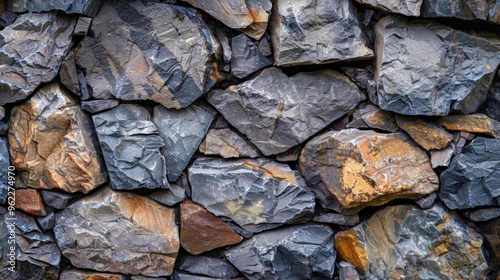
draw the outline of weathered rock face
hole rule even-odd
[[[82,279],[87,280],[125,280],[125,276],[117,274],[104,273],[88,271],[89,270],[70,269],[68,269],[63,271],[60,275],[60,276],[59,280],[78,280]]]
[[[76,21],[70,17],[55,13],[34,14],[30,13],[19,16],[13,24],[0,31],[0,63],[2,66],[0,69],[0,85],[2,89],[2,93],[0,97],[0,105],[25,99],[42,83],[47,83],[54,79],[58,73],[60,65],[66,55],[70,46],[72,36],[72,32]]]
[[[59,10],[64,12],[68,14],[84,14],[88,16],[95,16],[103,0],[84,0],[76,1],[54,0],[45,1],[27,0],[7,0],[7,8],[13,10],[17,12],[39,12],[55,10]]]
[[[448,116],[441,118],[437,121],[437,124],[441,125],[449,130],[453,130],[471,133],[485,134],[493,137],[500,138],[500,122],[489,118],[488,116],[481,114],[472,114],[470,115],[454,115]]]
[[[86,193],[107,181],[107,175],[89,117],[81,110],[77,103],[70,98],[58,84],[52,83],[40,89],[36,94],[23,104],[13,109],[10,121],[11,126],[17,128],[9,130],[9,146],[12,163],[17,169],[25,171],[18,174],[31,187],[41,189],[54,189],[69,192],[79,192]]]
[[[494,1],[485,1],[463,0],[454,1],[432,0],[423,0],[421,15],[424,17],[439,17],[456,18],[468,20],[488,20],[495,23],[499,23],[498,19],[494,16],[498,11],[498,1],[495,6]]]
[[[418,143],[422,147],[427,150],[437,150],[446,148],[450,144],[453,139],[453,135],[446,131],[445,129],[438,125],[424,121],[417,117],[413,117],[400,115],[396,115],[396,121],[399,127],[410,135],[410,137]]]
[[[334,265],[336,254],[333,248],[333,230],[326,226],[322,225],[297,225],[276,230],[268,231],[255,235],[251,238],[225,251],[225,254],[231,263],[249,279],[315,279],[315,277],[324,277],[328,279],[332,278],[334,271]]]
[[[335,237],[335,247],[341,260],[349,261],[353,265],[369,279],[403,279],[410,276],[421,279],[485,279],[489,269],[482,250],[483,238],[455,215],[448,213],[439,205],[427,210],[422,210],[414,206],[401,205],[388,207],[376,213],[368,220],[350,230],[337,233]]]
[[[20,210],[32,215],[37,216],[45,216],[47,213],[43,203],[42,198],[38,191],[34,189],[17,189],[15,192],[15,203],[16,209]]]
[[[178,203],[183,201],[186,197],[186,190],[183,188],[175,184],[171,184],[167,190],[163,189],[157,190],[153,192],[149,195],[150,198],[162,204],[169,206],[173,206]]]
[[[94,19],[90,32],[84,39],[76,58],[77,65],[84,70],[89,89],[93,97],[103,99],[115,97],[124,100],[152,100],[170,108],[183,108],[189,105],[212,86],[219,78],[214,59],[219,46],[210,31],[194,10],[179,6],[160,3],[150,3],[146,5],[139,1],[122,1],[114,0],[105,2]]]
[[[500,175],[498,171],[500,167],[500,140],[481,137],[476,137],[472,142],[463,149],[462,153],[453,158],[448,169],[441,174],[441,186],[439,194],[444,203],[451,209],[463,209],[472,208],[480,206],[491,206],[500,205],[500,188],[498,188],[500,180]]]
[[[493,254],[492,256],[494,261],[493,265],[497,271],[500,271],[500,218],[498,218],[485,223],[479,224],[480,227],[484,235],[485,240],[488,242],[492,249]]]
[[[349,123],[347,127],[352,128],[369,128],[378,129],[390,132],[396,132],[400,131],[395,119],[394,113],[388,111],[382,110],[376,106],[370,103],[362,103],[357,110],[353,113],[353,120]]]
[[[232,130],[228,128],[223,129],[210,129],[207,134],[205,138],[199,147],[200,152],[206,155],[216,155],[221,156],[224,158],[231,158],[246,157],[255,158],[259,156],[260,154],[259,150],[252,145],[248,144],[247,141],[240,136]]]
[[[205,275],[209,277],[227,279],[237,277],[240,273],[229,262],[222,253],[217,252],[217,253],[209,255],[199,255],[195,256],[187,254],[181,255],[178,259],[178,269],[192,274],[199,275]]]
[[[109,109],[111,109],[119,105],[119,100],[109,99],[107,100],[100,100],[82,101],[81,105],[82,109],[90,113],[96,113]]]
[[[6,203],[7,199],[8,189],[10,185],[8,184],[9,180],[8,181],[8,176],[10,161],[8,145],[8,142],[6,138],[0,137],[0,170],[3,170],[1,174],[0,175],[0,204],[2,204]]]
[[[225,160],[199,157],[189,169],[189,179],[192,189],[192,200],[200,204],[215,215],[229,217],[246,230],[257,232],[285,224],[306,222],[312,218],[314,206],[314,195],[307,187],[298,173],[290,169],[287,165],[274,162],[266,159],[250,160]]]
[[[60,210],[65,208],[72,197],[71,195],[64,193],[59,192],[42,190],[41,192],[43,199],[44,203],[48,206],[52,208]]]
[[[452,110],[461,112],[466,114],[475,112],[485,99],[496,69],[500,62],[500,37],[492,33],[467,33],[430,21],[410,20],[400,17],[388,16],[378,22],[375,29],[376,35],[376,66],[375,81],[377,85],[379,106],[383,109],[407,115],[446,115]]]
[[[345,76],[333,70],[328,70],[319,72],[301,73],[288,78],[279,68],[270,68],[263,71],[254,79],[236,86],[232,86],[224,90],[213,90],[208,97],[209,102],[217,108],[232,125],[245,135],[261,150],[264,155],[271,155],[283,152],[301,143],[317,132],[355,107],[364,97],[357,87]]]
[[[232,52],[231,59],[231,72],[235,77],[240,78],[244,78],[249,75],[267,66],[271,65],[270,61],[261,53],[257,47],[248,37],[243,34],[241,34],[232,38],[232,44],[231,48]]]
[[[117,192],[105,187],[103,190],[83,198],[56,215],[56,224],[54,231],[58,244],[64,256],[68,258],[75,267],[110,272],[116,272],[126,274],[152,276],[164,276],[172,273],[179,246],[178,230],[175,221],[174,210],[160,205],[150,199],[124,192]]]
[[[367,206],[384,204],[391,200],[399,198],[417,199],[438,189],[439,185],[438,177],[431,168],[430,161],[426,154],[421,150],[413,145],[405,135],[400,133],[388,134],[383,134],[370,131],[363,131],[355,129],[350,129],[337,132],[328,132],[315,138],[307,143],[301,154],[299,161],[301,173],[310,187],[320,184],[325,185],[330,194],[340,203],[338,211],[355,212]]]
[[[385,11],[402,14],[408,16],[420,16],[420,10],[423,0],[406,0],[402,1],[384,0],[354,0],[357,2],[363,4]]]

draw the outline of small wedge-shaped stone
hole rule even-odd
[[[67,269],[62,272],[59,277],[59,280],[82,280],[80,279],[89,280],[125,280],[126,278],[125,276],[118,274],[114,274],[97,272],[93,271],[85,270],[81,270],[73,268],[69,269]]]
[[[42,198],[40,194],[37,190],[33,189],[17,189],[15,192],[15,203],[16,209],[20,210],[32,215],[37,216],[44,216],[47,214]]]
[[[483,134],[491,136],[496,138],[500,138],[500,122],[490,118],[483,114],[473,114],[469,115],[453,115],[444,117],[439,119],[436,123],[442,126],[449,130],[459,131],[463,132]]]
[[[9,153],[8,142],[6,138],[0,137],[0,169],[4,171],[0,175],[0,204],[5,204],[7,200],[9,185],[8,175],[8,171],[15,172],[15,170],[9,170],[10,162],[10,158]],[[15,182],[11,183],[14,184]]]
[[[271,65],[271,63],[260,51],[257,47],[248,37],[243,34],[241,34],[232,38],[231,53],[231,72],[235,77],[240,78],[244,78],[253,73],[261,69]]]
[[[230,128],[226,128],[224,129],[210,129],[207,134],[205,138],[201,144],[199,148],[200,152],[206,155],[216,155],[221,156],[224,158],[232,158],[247,157],[254,158],[259,157],[260,153],[258,149],[254,148],[254,146],[247,143],[247,141],[240,136]]]
[[[396,121],[399,127],[410,135],[410,137],[426,150],[430,150],[432,149],[437,150],[445,148],[450,144],[453,139],[453,135],[448,132],[443,128],[439,125],[423,121],[423,120],[417,117],[413,117],[401,115],[396,115]]]
[[[371,128],[383,130],[389,132],[399,132],[400,130],[396,122],[395,117],[393,112],[382,110],[376,106],[370,103],[366,103],[360,105],[358,109],[354,112],[352,121],[348,124],[347,128]]]
[[[7,0],[7,8],[13,10],[17,12],[41,12],[55,10],[59,10],[64,12],[68,14],[83,14],[91,17],[95,16],[99,8],[104,0],[46,0],[42,1],[36,0]]]
[[[354,0],[359,3],[370,6],[374,8],[389,12],[394,13],[402,14],[408,16],[420,16],[420,10],[423,0],[364,0]]]

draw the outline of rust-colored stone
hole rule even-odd
[[[85,280],[123,280],[126,278],[123,276],[118,274],[114,274],[92,271],[86,270],[82,270],[71,268],[73,269],[64,270],[61,274],[59,278],[59,280],[74,280],[78,279]]]
[[[15,205],[16,209],[17,209],[36,216],[45,216],[47,213],[45,208],[43,202],[42,198],[38,191],[34,189],[17,189],[15,192]]]
[[[500,122],[494,120],[483,114],[471,114],[469,115],[452,115],[440,118],[436,123],[442,126],[449,130],[461,131],[462,132],[474,133],[485,134],[496,138],[500,138]]]
[[[335,240],[334,245],[338,255],[339,259],[344,260],[350,263],[356,267],[356,269],[362,273],[365,273],[368,266],[368,262],[365,249],[363,247],[355,232],[351,229],[352,230],[342,232],[338,232],[335,236]]]
[[[417,117],[412,116],[396,115],[396,121],[399,127],[406,132],[422,147],[427,150],[439,150],[444,148],[448,146],[453,139],[453,135],[448,132],[440,126],[435,124],[426,122]]]

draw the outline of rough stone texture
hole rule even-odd
[[[351,82],[349,78],[333,70],[327,70],[316,72],[300,73],[288,78],[279,68],[270,68],[263,71],[255,78],[238,85],[229,87],[225,90],[213,90],[208,97],[208,101],[218,109],[231,124],[250,139],[261,151],[265,155],[271,155],[283,152],[301,143],[355,107],[364,97],[355,84]]]
[[[420,10],[423,0],[401,0],[397,1],[389,0],[354,0],[361,4],[367,5],[377,9],[389,12],[394,13],[402,14],[408,16],[416,16],[416,17],[420,16]]]
[[[30,13],[19,16],[13,24],[0,31],[0,86],[2,89],[2,93],[0,97],[0,105],[22,100],[29,96],[40,84],[49,82],[55,78],[58,73],[60,65],[65,57],[71,42],[72,33],[75,23],[70,17],[55,13],[34,14]]]
[[[382,205],[391,200],[400,198],[417,199],[435,191],[439,186],[438,177],[431,168],[430,161],[425,152],[414,146],[403,133],[383,134],[371,131],[363,131],[355,129],[350,129],[337,132],[326,132],[307,143],[301,154],[299,162],[301,172],[309,186],[316,188],[320,185],[325,185],[330,194],[340,203],[338,210],[346,213],[355,212],[367,206]]]
[[[70,269],[64,270],[60,275],[60,276],[59,280],[115,280],[126,280],[125,276],[124,276],[117,274],[112,274],[108,273],[96,272],[72,268]]]
[[[313,277],[324,277],[328,279],[332,278],[334,271],[334,265],[336,254],[333,248],[333,230],[326,226],[322,225],[298,225],[265,232],[255,235],[251,238],[225,251],[226,256],[230,262],[250,280],[257,279],[316,279]]]
[[[400,131],[393,113],[388,111],[382,110],[376,106],[370,103],[362,103],[359,107],[353,114],[353,120],[346,127],[353,128],[368,128],[379,129],[385,131],[392,132],[396,132]]]
[[[492,252],[493,264],[498,273],[500,270],[500,218],[498,218],[485,223],[480,223],[479,226],[481,229],[484,237],[487,242],[492,250],[489,250]]]
[[[95,126],[110,178],[112,189],[128,190],[140,188],[168,188],[168,182],[166,181],[165,160],[160,151],[164,143],[151,119],[148,111],[141,106],[124,104],[118,106],[113,109],[93,116]]]
[[[224,216],[230,218],[245,230],[257,232],[285,224],[307,222],[312,218],[315,201],[313,194],[305,184],[299,174],[291,169],[287,165],[278,163],[268,159],[246,160],[225,160],[199,157],[189,169],[189,179],[192,189],[192,200],[198,203],[217,216]]]
[[[73,93],[80,96],[80,87],[77,74],[78,75],[75,62],[73,51],[69,51],[68,55],[64,59],[61,65],[59,72],[59,76],[61,83]]]
[[[314,222],[323,223],[335,224],[338,225],[353,226],[359,223],[359,215],[355,214],[356,215],[345,215],[337,213],[326,213],[314,216],[313,220]]]
[[[337,267],[339,271],[339,280],[359,280],[359,274],[354,266],[347,262],[343,262],[337,263]]]
[[[396,121],[399,127],[407,133],[414,140],[422,147],[427,150],[437,150],[446,148],[453,140],[453,135],[448,132],[440,126],[433,123],[427,122],[417,117],[408,116],[400,115],[396,115]]]
[[[54,228],[55,224],[55,217],[54,212],[51,212],[49,213],[43,217],[38,217],[37,220],[40,227],[44,232],[50,231]]]
[[[68,192],[79,192],[86,193],[107,181],[107,175],[93,130],[90,118],[80,109],[79,105],[68,96],[60,85],[53,83],[38,90],[36,94],[23,104],[13,108],[10,122],[11,126],[17,128],[9,130],[9,145],[12,164],[18,169],[24,171],[18,174],[18,178],[26,181],[28,186],[39,189],[53,189]]]
[[[223,129],[210,129],[202,142],[199,147],[200,152],[206,155],[215,155],[220,156],[224,158],[235,158],[244,157],[255,158],[260,156],[260,151],[236,133],[230,128]]]
[[[146,5],[139,1],[123,1],[113,0],[105,2],[94,19],[89,34],[83,39],[81,48],[76,57],[77,65],[85,71],[85,77],[92,96],[98,99],[116,98],[123,100],[152,100],[170,108],[185,108],[205,92],[210,89],[219,78],[214,59],[219,46],[211,32],[193,9],[162,3],[150,3]]]
[[[20,210],[32,215],[37,216],[45,216],[47,213],[43,203],[42,198],[38,191],[34,189],[17,189],[15,192],[15,205],[16,209]]]
[[[76,24],[75,28],[73,32],[73,35],[78,36],[85,36],[88,32],[89,29],[92,22],[92,18],[90,17],[79,17]]]
[[[461,131],[463,132],[476,133],[488,135],[496,138],[500,138],[500,122],[494,120],[483,114],[473,114],[469,115],[453,115],[444,117],[439,119],[436,123],[442,126],[449,130]]]
[[[500,121],[500,110],[497,109],[500,107],[500,80],[496,82],[491,86],[490,91],[485,102],[479,112],[485,114],[492,119],[497,120],[495,121]]]
[[[76,1],[58,0],[46,0],[42,1],[32,0],[7,0],[7,8],[13,10],[17,12],[42,12],[54,10],[59,10],[64,12],[68,14],[84,14],[91,17],[95,16],[101,5],[104,0],[80,0]]]
[[[147,198],[130,193],[114,191],[105,187],[103,190],[83,198],[56,215],[56,224],[54,231],[58,244],[64,256],[68,258],[75,267],[91,269],[106,272],[114,272],[126,274],[152,276],[164,276],[172,274],[179,247],[178,231],[175,221],[174,210],[163,206]]]
[[[181,246],[188,252],[195,255],[221,247],[236,244],[242,241],[244,239],[235,232],[219,218],[191,200],[186,200],[180,204],[181,226],[180,236]]]
[[[305,64],[319,64],[342,60],[350,60],[369,59],[373,57],[373,52],[368,46],[360,24],[354,4],[350,0],[327,1],[312,0],[299,2],[300,1],[277,0],[274,5],[274,13],[271,23],[271,33],[274,50],[275,65],[282,66],[287,66]]]
[[[452,142],[450,145],[443,149],[439,150],[431,150],[430,152],[431,162],[432,168],[443,167],[447,167],[451,161],[452,158],[455,153],[455,146]]]
[[[427,209],[431,208],[434,204],[436,199],[437,199],[437,194],[435,193],[431,193],[430,195],[423,197],[415,201],[415,202],[419,207],[423,209]]]
[[[470,220],[474,222],[484,222],[500,217],[500,208],[487,208],[483,209],[480,209],[472,211],[465,213],[466,217]]]
[[[210,277],[227,279],[236,277],[239,275],[239,271],[230,264],[223,254],[215,253],[210,255],[198,255],[196,256],[188,254],[181,255],[178,260],[178,269],[192,274],[203,275]]]
[[[232,51],[231,60],[231,72],[235,77],[240,78],[244,78],[253,73],[272,64],[270,62],[262,53],[261,53],[257,47],[248,37],[243,34],[241,34],[232,38],[232,43],[231,47]]]
[[[178,203],[183,201],[186,197],[186,190],[183,188],[175,184],[170,184],[170,185],[169,189],[163,190],[164,189],[157,190],[153,192],[149,195],[150,198],[162,204],[169,206],[173,206]]]
[[[198,148],[209,128],[214,116],[210,113],[199,106],[193,105],[185,109],[177,110],[170,110],[160,105],[154,108],[154,112],[153,121],[156,126],[161,137],[166,145],[162,149],[162,154],[165,158],[168,177],[169,181],[175,181],[181,174]]]
[[[10,163],[10,159],[7,139],[2,137],[0,137],[0,170],[2,170],[2,172],[0,172],[0,204],[2,204],[6,203],[7,199],[9,184],[8,175]]]
[[[454,214],[446,212],[444,208],[437,206],[427,210],[423,210],[414,206],[403,205],[388,207],[376,213],[368,220],[350,230],[337,233],[335,237],[335,247],[341,260],[348,261],[369,279],[404,279],[408,277],[423,279],[485,279],[489,269],[482,250],[483,238]]]
[[[456,18],[468,20],[489,20],[495,23],[495,18],[494,14],[498,8],[498,1],[495,8],[494,4],[495,0],[491,1],[460,0],[449,1],[437,0],[423,0],[421,14],[424,17],[437,17]]]
[[[499,186],[500,178],[500,174],[498,171],[500,167],[500,140],[481,137],[476,137],[469,145],[465,146],[461,154],[454,157],[448,169],[441,174],[441,186],[439,196],[450,209],[465,209],[483,206],[496,206],[500,205],[500,190]]]
[[[54,191],[50,191],[42,190],[41,192],[43,199],[43,200],[47,206],[58,210],[64,209],[72,198],[73,198],[73,196],[68,194]]]
[[[298,145],[284,152],[277,155],[276,156],[276,160],[282,162],[294,162],[298,160],[301,150],[301,145]]]
[[[341,67],[341,68],[349,78],[361,88],[366,89],[368,88],[368,81],[372,80],[373,78],[373,74],[371,70],[358,68],[346,67]]]
[[[81,106],[82,109],[88,112],[93,114],[96,113],[109,109],[111,109],[119,105],[119,101],[114,99],[109,99],[107,100],[100,100],[82,101]]]
[[[375,78],[378,94],[378,104],[383,109],[407,115],[435,115],[444,116],[453,110],[467,114],[475,112],[485,100],[495,72],[500,62],[500,38],[496,34],[483,32],[466,33],[435,22],[422,20],[411,20],[400,17],[388,16],[379,21],[375,27],[376,39],[375,45],[376,59],[376,69]]]

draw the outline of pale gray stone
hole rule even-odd
[[[235,77],[240,78],[244,78],[257,71],[270,65],[271,65],[270,61],[263,55],[257,47],[248,37],[243,34],[239,35],[234,37],[233,36],[232,41],[231,72]]]
[[[351,264],[347,262],[343,262],[337,263],[337,267],[339,271],[339,280],[358,280],[360,279],[359,274],[355,267]]]
[[[229,128],[225,128],[221,129],[210,129],[202,142],[199,147],[200,152],[206,155],[214,155],[221,156],[224,158],[233,158],[246,157],[255,158],[261,156],[260,151],[245,139]]]

